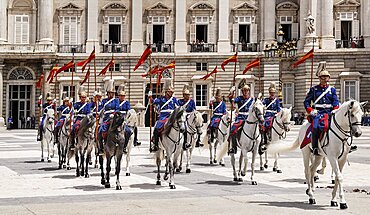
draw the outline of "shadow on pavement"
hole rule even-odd
[[[283,202],[267,201],[249,201],[245,203],[257,204],[263,206],[267,206],[283,208],[294,208],[306,210],[327,210],[327,206],[321,205],[311,205],[307,203],[303,202],[297,202],[299,201],[294,202],[294,201]]]
[[[142,184],[134,184],[130,185],[130,188],[137,188],[145,190],[152,190],[157,189],[162,187],[160,185],[156,185],[153,183],[154,184],[144,183]]]
[[[105,189],[104,186],[100,185],[101,186],[97,185],[84,185],[80,186],[77,186],[66,188],[67,189],[73,188],[74,189],[86,191],[94,191],[103,190]]]
[[[232,186],[241,185],[241,183],[230,181],[225,181],[211,180],[207,180],[209,181],[200,182],[196,184],[202,184],[217,185],[228,186]]]

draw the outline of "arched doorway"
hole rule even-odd
[[[8,76],[7,92],[7,120],[10,116],[13,120],[13,124],[11,128],[15,129],[27,127],[27,118],[34,116],[34,75],[31,70],[25,67],[18,67],[12,70],[11,70]]]

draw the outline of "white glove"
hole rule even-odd
[[[231,94],[236,90],[235,86],[232,86],[230,89],[230,94]]]
[[[318,110],[314,109],[310,112],[310,115],[314,117],[318,114]]]
[[[112,119],[114,116],[114,114],[110,114],[109,117],[110,118]]]
[[[56,103],[57,100],[55,99],[53,99],[53,103]]]
[[[214,102],[215,101],[215,97],[212,96],[210,99],[210,102]]]
[[[40,95],[39,98],[39,100],[42,100],[42,95]]]
[[[73,103],[73,98],[71,98],[70,101],[70,103]]]
[[[152,95],[152,91],[149,91],[148,94],[149,97],[153,96]]]

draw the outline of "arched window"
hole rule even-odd
[[[22,67],[20,67],[12,71],[9,75],[9,80],[34,80],[32,72],[26,68]]]

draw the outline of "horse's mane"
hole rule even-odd
[[[164,127],[163,134],[167,135],[175,122],[177,120],[181,117],[184,112],[184,109],[180,107],[177,108],[171,113],[169,118],[167,122]]]
[[[203,123],[203,118],[201,113],[197,111],[194,112],[196,119],[196,125],[202,125]]]
[[[344,107],[349,107],[347,106],[351,105],[352,102],[355,103],[357,102],[358,103],[356,100],[351,99],[347,101],[346,101],[342,104],[340,105],[338,109],[334,110],[333,109],[333,113],[336,113],[342,110],[343,110]],[[360,105],[356,108],[360,107],[361,109]]]
[[[81,120],[80,127],[78,133],[78,135],[82,135],[90,128],[94,125],[95,121],[93,120],[94,118],[92,114],[90,114],[88,115]]]
[[[114,116],[111,123],[110,124],[109,130],[112,131],[118,130],[116,129],[121,126],[124,121],[124,118],[120,112],[117,112]]]

